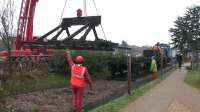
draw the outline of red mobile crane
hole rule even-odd
[[[23,43],[24,41],[29,42],[33,41],[33,21],[35,12],[35,8],[38,1],[39,0],[22,0],[21,5],[19,17],[18,22],[17,34],[16,37],[15,42],[11,51],[11,57],[28,56],[37,56],[41,53],[41,49],[28,49],[23,47]],[[9,56],[7,51],[2,51],[0,54],[0,56],[5,57]],[[52,53],[50,49],[49,52],[47,52],[46,56]]]
[[[20,13],[19,17],[18,26],[17,33],[16,42],[15,44],[16,50],[20,50],[24,49],[22,47],[22,41],[32,41],[33,39],[33,22],[35,10],[36,4],[39,1],[37,0],[22,0],[21,5]]]
[[[80,10],[76,12],[78,17],[68,18],[63,18],[61,24],[52,30],[40,37],[35,39],[33,39],[33,22],[36,4],[37,4],[38,0],[22,0],[21,5],[20,13],[19,17],[17,33],[14,50],[11,51],[11,57],[28,56],[40,56],[41,52],[43,57],[44,56],[51,56],[53,52],[52,51],[51,49],[66,49],[64,48],[83,50],[114,50],[112,49],[118,45],[118,44],[103,40],[98,38],[98,36],[95,27],[101,24],[101,16],[88,16],[82,17],[81,18],[82,14],[80,16]],[[93,31],[95,37],[95,41],[88,41],[87,42],[86,37],[91,30]],[[76,25],[82,25],[82,27],[73,33],[71,34],[69,31],[69,27],[74,26]],[[62,40],[58,40],[58,36],[65,30],[67,34],[67,37]],[[86,32],[80,37],[82,38],[79,39],[74,39],[75,36],[84,31]],[[52,38],[48,40],[47,37],[52,34],[57,31],[58,31],[56,35]],[[0,56],[8,56],[8,53],[0,53]]]

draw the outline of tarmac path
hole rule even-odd
[[[135,101],[136,102],[131,103],[121,110],[120,112],[200,112],[200,91],[184,83],[184,79],[187,73],[187,71],[184,66],[180,69],[178,69],[174,71],[174,72],[158,85],[145,94]]]

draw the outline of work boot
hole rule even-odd
[[[77,112],[76,109],[72,109],[72,112]]]
[[[85,112],[85,110],[83,109],[78,109],[73,112]]]
[[[82,109],[78,112],[84,112],[86,110]]]

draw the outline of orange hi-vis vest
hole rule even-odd
[[[86,83],[84,76],[86,69],[85,67],[76,65],[75,63],[71,68],[71,78],[70,82],[72,86],[81,87],[85,87]]]

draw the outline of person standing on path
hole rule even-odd
[[[151,59],[151,63],[150,70],[152,74],[152,80],[158,79],[157,78],[157,66],[155,58],[155,56],[152,56]]]
[[[182,55],[180,54],[177,55],[177,60],[179,67],[180,69],[182,65]]]
[[[90,89],[92,92],[92,83],[90,75],[87,69],[87,67],[83,66],[84,59],[82,55],[81,57],[80,55],[76,57],[75,62],[75,64],[73,61],[71,55],[69,51],[66,51],[66,53],[67,61],[71,69],[71,76],[70,83],[72,87],[73,94],[73,98],[72,100],[74,101],[72,101],[74,108],[74,112],[82,112],[84,111],[82,105],[84,89],[85,88],[86,84],[89,84]]]

